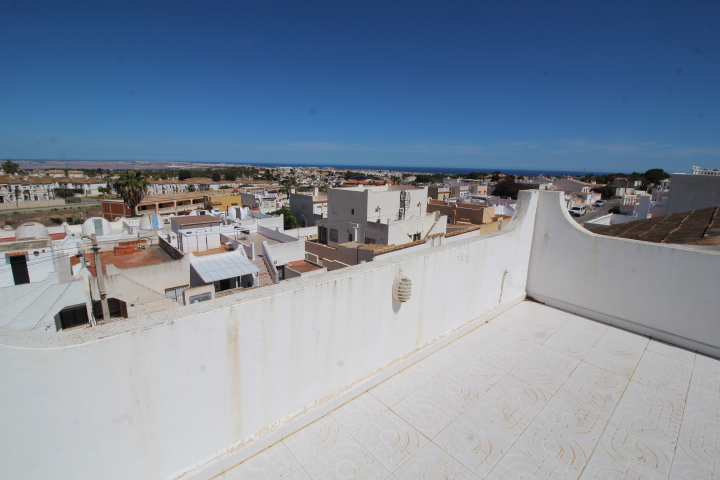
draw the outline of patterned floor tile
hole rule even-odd
[[[485,478],[485,480],[565,480],[548,468],[542,465],[514,447],[510,452],[503,456],[500,461]]]
[[[710,410],[716,409],[720,409],[720,372],[716,372],[702,368],[698,366],[693,371],[688,394],[688,401]]]
[[[252,457],[224,473],[224,480],[263,480],[269,478],[286,478],[294,471],[300,468],[300,464],[289,450],[283,443],[279,442]]]
[[[435,395],[459,411],[463,411],[473,403],[483,394],[502,378],[506,373],[481,361],[472,355],[465,358],[448,370],[427,384],[424,389]]]
[[[580,361],[578,360],[543,346],[538,346],[519,364],[509,373],[548,392],[554,394],[562,385],[575,368],[579,365]]]
[[[675,391],[670,391],[661,386],[650,386],[631,381],[628,385],[611,418],[610,422],[643,438],[658,444],[674,447],[678,438],[685,405],[684,398],[679,399]]]
[[[423,386],[441,373],[443,373],[441,369],[433,363],[428,361],[427,358],[415,363],[401,372],[400,375],[404,376],[419,387]]]
[[[643,384],[662,383],[671,388],[686,389],[690,381],[693,369],[692,365],[668,357],[658,353],[646,350],[641,359],[633,375],[632,380]]]
[[[514,310],[519,307],[516,307],[490,320],[488,324],[493,326],[504,330],[508,328],[516,323],[520,322],[524,319],[526,314],[518,310]]]
[[[647,350],[660,354],[670,359],[677,360],[690,365],[693,365],[695,360],[696,354],[687,350],[678,347],[654,340],[650,340],[647,347]]]
[[[580,480],[645,480],[645,478],[634,472],[626,466],[603,455],[595,452],[583,471]]]
[[[291,473],[290,475],[281,478],[284,480],[313,480],[306,472],[303,468],[299,468]]]
[[[707,355],[697,354],[695,360],[694,366],[717,373],[720,373],[720,360],[706,356]]]
[[[428,443],[398,468],[393,474],[398,480],[419,480],[456,479],[479,480],[479,478],[455,459],[449,455],[433,443]]]
[[[343,428],[352,433],[388,409],[384,404],[368,393],[364,393],[330,413],[331,415]]]
[[[567,320],[556,316],[542,315],[515,324],[507,328],[507,332],[515,335],[520,338],[541,344],[560,328]]]
[[[609,329],[584,358],[583,361],[607,370],[613,373],[629,379],[632,375],[644,352],[648,339],[615,329]]]
[[[440,370],[444,372],[470,353],[466,352],[459,348],[453,343],[453,344],[448,345],[427,357],[425,360],[432,364]]]
[[[535,460],[567,479],[577,479],[591,456],[594,447],[601,435],[607,422],[573,405],[558,399],[552,399],[535,418],[515,445]]]
[[[422,389],[413,393],[392,407],[393,411],[410,425],[428,437],[431,438],[437,434],[461,413],[441,400],[436,396]]]
[[[331,447],[340,440],[348,435],[348,432],[336,421],[329,415],[325,416],[286,438],[282,441],[292,453],[298,461],[302,464]]]
[[[511,375],[507,375],[465,411],[465,415],[472,420],[497,435],[508,443],[513,443],[523,432],[549,400],[550,395],[538,388]]]
[[[510,448],[510,444],[488,430],[480,426],[462,414],[452,422],[439,434],[432,439],[435,443],[476,474],[483,478],[488,474],[493,467]]]
[[[569,320],[563,325],[562,329],[573,333],[581,341],[586,342],[590,342],[594,344],[605,334],[610,327],[605,324],[585,318],[569,314]]]
[[[575,333],[564,328],[559,329],[543,343],[544,346],[574,358],[581,360],[587,355],[595,344],[596,340],[593,341],[580,337]]]
[[[504,329],[498,327],[490,324],[485,324],[471,331],[453,343],[453,345],[457,344],[460,346],[464,346],[470,348],[476,348],[481,345],[486,343],[491,340],[504,331]]]
[[[716,475],[710,470],[699,465],[695,462],[680,455],[676,454],[673,459],[669,480],[720,480],[720,471]]]
[[[391,473],[352,437],[347,437],[302,466],[313,480],[367,479],[371,480],[385,478]]]
[[[530,353],[539,345],[537,343],[517,338],[513,335],[505,332],[481,346],[472,354],[477,358],[491,365],[504,371],[509,371],[520,363]]]
[[[662,446],[644,439],[617,426],[609,424],[602,436],[596,448],[596,452],[603,456],[607,457],[620,466],[626,467],[649,480],[664,479],[668,477],[674,449],[670,446],[664,445]]]
[[[369,393],[388,407],[392,406],[420,387],[408,377],[405,373],[401,372],[386,380],[379,385],[369,390]]]
[[[364,447],[388,470],[393,471],[428,442],[427,438],[390,410],[382,414],[352,434],[355,439]]]
[[[685,409],[677,447],[677,453],[691,460],[702,467],[720,474],[720,409],[706,409],[692,403],[688,403]]]
[[[610,418],[627,385],[629,380],[618,375],[613,374],[606,370],[583,362],[573,372],[556,394],[557,397],[597,415],[606,420]]]

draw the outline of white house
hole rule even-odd
[[[373,187],[328,188],[328,211],[327,218],[317,219],[319,242],[331,246],[351,242],[397,245],[423,239],[427,236],[437,221],[434,215],[427,215],[428,187],[412,187],[400,185],[386,185]]]

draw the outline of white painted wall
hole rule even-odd
[[[720,298],[718,294],[718,273],[720,269],[720,253],[697,251],[691,247],[643,242],[594,234],[584,229],[571,219],[562,206],[560,194],[541,191],[527,287],[528,295],[546,303],[639,333],[715,356],[720,356]],[[653,280],[663,278],[662,286]],[[634,279],[628,284],[627,277]]]
[[[23,247],[21,241],[18,251],[27,251],[26,258],[30,283],[35,283],[44,281],[51,273],[55,271],[55,265],[52,247],[32,248]],[[2,264],[0,264],[0,288],[5,287],[15,286],[15,284],[9,257],[5,256],[8,253],[13,253],[12,251],[2,252]]]
[[[503,304],[524,298],[537,195],[522,191],[517,218],[507,230],[307,278],[298,279],[194,305],[88,329],[52,335],[29,335],[0,328],[0,384],[14,387],[0,390],[1,478],[47,479],[58,476],[76,479],[159,479],[185,468],[291,414],[330,396],[365,376]],[[400,306],[392,304],[391,283],[400,270],[413,280],[412,300]]]
[[[305,259],[305,241],[295,241],[286,243],[268,245],[268,251],[274,261],[276,266],[281,266],[289,262]]]

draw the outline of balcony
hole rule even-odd
[[[296,478],[316,478],[318,472],[338,472],[352,464],[370,477],[420,478],[426,470],[442,468],[452,478],[518,478],[521,470],[536,478],[602,478],[617,470],[628,478],[666,478],[681,471],[688,479],[717,474],[720,427],[720,369],[716,358],[720,353],[720,296],[716,295],[720,255],[690,247],[646,243],[597,235],[580,228],[565,212],[560,192],[521,192],[513,221],[502,231],[394,256],[312,277],[289,281],[177,309],[58,335],[1,330],[2,383],[14,387],[0,398],[4,419],[3,438],[12,440],[0,465],[1,478],[53,478],[58,471],[72,478],[243,479],[250,469],[261,478],[277,467]],[[411,298],[402,304],[391,296],[394,282],[400,272],[412,281]],[[402,450],[392,435],[402,431],[409,447]],[[466,445],[473,453],[456,451]],[[628,271],[635,280],[627,285]]]

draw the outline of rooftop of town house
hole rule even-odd
[[[161,194],[149,195],[145,196],[139,205],[178,201],[199,199],[203,199],[207,194],[207,192],[201,191],[199,192],[182,192]],[[123,199],[117,198],[112,199],[101,199],[103,203],[107,202],[114,203],[124,203]],[[213,196],[218,196],[223,195],[223,191],[213,192]]]
[[[171,221],[176,223],[181,226],[190,226],[200,224],[215,223],[219,225],[222,221],[220,218],[210,215],[187,215],[181,216],[171,217]]]
[[[720,470],[720,447],[715,438],[720,412],[717,383],[720,379],[720,361],[537,303],[525,301],[306,426],[214,478],[218,480],[261,478],[321,479],[329,478],[450,479],[595,479],[710,478]]]
[[[174,261],[174,259],[158,246],[146,244],[145,242],[121,242],[118,247],[100,245],[100,257],[104,273],[107,274],[107,265],[111,264],[120,269],[125,269],[152,265]],[[95,265],[94,255],[88,249],[85,254],[86,265],[89,271],[96,277],[97,273]],[[71,265],[79,263],[79,260],[75,257],[71,257]]]
[[[720,206],[661,216],[618,224],[594,228],[593,233],[610,236],[657,243],[691,244],[698,245],[720,245]]]
[[[296,261],[287,262],[286,266],[288,266],[294,270],[298,272],[303,273],[312,271],[322,269],[323,267],[305,260],[300,260]]]
[[[500,232],[406,252],[367,263],[167,311],[53,336],[0,329],[0,352],[3,380],[15,387],[11,397],[1,397],[4,416],[30,421],[6,422],[3,435],[13,439],[13,454],[0,463],[0,477],[52,478],[54,471],[69,472],[75,477],[183,479],[290,478],[364,477],[369,478],[538,478],[568,480],[600,478],[710,478],[718,472],[720,417],[720,366],[702,352],[720,357],[719,299],[715,293],[720,254],[592,234],[571,221],[559,192],[521,192],[514,220]],[[399,303],[392,292],[401,274],[413,280],[410,300]],[[617,289],[617,273],[631,270],[636,278],[662,278],[662,283],[633,281],[632,288]],[[94,455],[79,461],[70,454],[93,447]],[[43,447],[43,462],[31,461]],[[685,346],[688,350],[663,344],[662,340]]]

